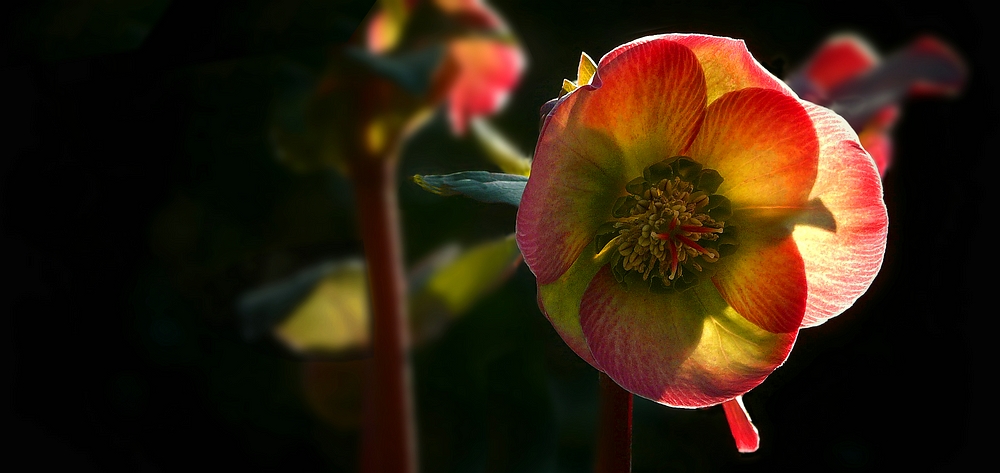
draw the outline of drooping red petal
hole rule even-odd
[[[855,35],[843,35],[831,38],[824,43],[814,55],[805,69],[806,76],[817,86],[827,92],[848,80],[863,74],[872,68],[879,60],[877,55],[866,41]]]
[[[706,167],[717,170],[724,180],[718,191],[731,201],[734,209],[757,207],[769,208],[801,206],[806,200],[816,175],[816,159],[819,149],[816,133],[809,117],[798,99],[773,90],[754,88],[728,93],[708,107],[704,123],[687,154]]]
[[[517,238],[526,262],[542,285],[552,282],[566,271],[577,258],[585,245],[592,243],[598,227],[609,219],[614,201],[625,192],[625,184],[642,173],[643,168],[680,152],[695,132],[704,110],[704,80],[696,58],[686,47],[667,41],[653,41],[634,46],[611,61],[602,61],[593,85],[578,88],[557,104],[545,122],[534,155],[531,177],[524,192],[517,219]]]
[[[580,307],[582,328],[591,352],[601,369],[625,389],[654,401],[676,407],[700,407],[718,404],[746,392],[759,384],[785,360],[798,332],[777,334],[768,332],[749,322],[732,309],[710,284],[701,284],[678,293],[666,294],[653,293],[642,287],[626,287],[616,281],[606,265],[594,277],[583,296]]]
[[[753,424],[745,407],[741,395],[722,404],[732,434],[736,442],[738,451],[742,453],[751,453],[758,450],[760,438],[757,428]]]
[[[846,310],[868,289],[882,264],[886,242],[888,221],[879,174],[874,162],[857,141],[857,137],[845,120],[828,109],[813,104],[803,103],[821,137],[819,166],[816,181],[809,199],[822,203],[816,212],[821,210],[829,216],[819,218],[835,222],[835,229],[805,224],[796,225],[792,235],[803,258],[809,290],[806,313],[802,322],[803,327],[818,325]]]
[[[740,227],[740,247],[736,253],[725,257],[712,281],[722,296],[738,313],[751,322],[769,332],[783,333],[796,331],[801,324],[806,305],[807,295],[806,277],[804,265],[795,243],[787,233],[774,235],[766,230],[758,231],[749,224]]]

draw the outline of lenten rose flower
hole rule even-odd
[[[628,391],[668,406],[694,408],[726,403],[735,420],[745,413],[738,398],[759,384],[787,358],[800,328],[818,325],[849,308],[868,288],[882,264],[888,224],[878,170],[851,127],[839,116],[825,108],[799,99],[795,93],[756,62],[740,40],[692,34],[669,34],[641,38],[612,50],[597,63],[596,71],[570,85],[545,118],[517,217],[516,240],[527,264],[537,278],[539,306],[569,347]]]

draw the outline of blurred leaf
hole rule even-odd
[[[526,176],[530,175],[531,159],[520,152],[502,135],[484,119],[475,119],[471,122],[474,135],[492,162],[498,166],[505,173]]]
[[[479,300],[505,281],[521,261],[520,255],[513,234],[501,239],[488,242],[475,246],[442,265],[433,272],[423,285],[411,287],[411,310],[413,338],[415,343],[435,336],[446,326],[449,321],[467,312]]]
[[[369,298],[366,273],[362,264],[358,261],[339,265],[325,275],[302,302],[274,330],[275,336],[294,351],[301,353],[325,353],[342,354],[366,350],[370,344]]]
[[[286,280],[249,293],[239,300],[238,309],[243,319],[245,337],[254,339],[270,332],[289,349],[299,354],[330,355],[340,358],[350,358],[366,351],[370,345],[370,314],[366,271],[362,262],[355,260],[339,263],[325,263],[305,270]],[[411,339],[416,346],[439,334],[455,318],[465,313],[479,300],[506,280],[520,262],[520,254],[512,234],[501,239],[484,243],[462,251],[455,245],[448,245],[430,256],[411,273],[410,282]]]
[[[528,179],[526,176],[482,171],[468,171],[445,175],[414,175],[412,179],[424,189],[439,195],[464,195],[479,201],[489,203],[505,203],[518,206]]]
[[[249,340],[256,339],[268,333],[291,313],[316,287],[318,283],[329,275],[345,271],[355,271],[349,267],[360,266],[360,262],[354,261],[338,264],[330,261],[304,270],[287,279],[244,294],[237,302],[237,310],[242,318],[244,337]]]

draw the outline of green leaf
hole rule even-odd
[[[469,171],[445,175],[413,175],[412,180],[426,190],[441,195],[464,195],[479,201],[489,203],[503,203],[518,206],[520,202],[528,177],[519,175],[481,171]]]

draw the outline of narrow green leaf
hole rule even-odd
[[[468,171],[445,175],[416,175],[412,177],[413,181],[429,192],[441,195],[464,195],[479,201],[489,203],[503,203],[518,206],[520,202],[528,177],[519,175],[499,173],[492,173],[484,171]]]

